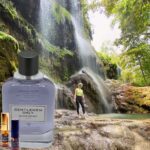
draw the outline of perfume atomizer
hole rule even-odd
[[[11,150],[19,150],[19,120],[11,120]]]
[[[9,147],[9,113],[1,113],[1,133],[2,143],[2,147]]]

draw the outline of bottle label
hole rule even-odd
[[[2,142],[8,142],[9,138],[8,135],[3,135],[2,133]]]
[[[11,105],[11,114],[12,119],[16,119],[24,121],[34,121],[41,122],[45,121],[46,107],[46,105]]]
[[[11,138],[11,147],[14,148],[19,148],[19,140],[16,138]]]

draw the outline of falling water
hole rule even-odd
[[[82,17],[82,12],[80,8],[80,1],[78,0],[74,0],[70,2],[71,6],[72,22],[72,23],[74,27],[75,31],[74,35],[76,42],[77,47],[79,55],[82,65],[82,67],[87,67],[91,69],[86,70],[90,75],[95,83],[96,83],[100,99],[100,102],[103,104],[102,109],[104,106],[105,111],[103,112],[110,112],[111,108],[110,104],[108,103],[107,96],[108,91],[106,89],[102,79],[99,75],[98,77],[99,70],[98,72],[99,69],[97,65],[97,61],[95,52],[92,46],[91,47],[90,39],[86,38],[84,28]],[[41,0],[40,3],[40,30],[43,36],[49,40],[50,40],[51,36],[50,35],[54,36],[51,31],[56,26],[53,26],[53,22],[51,14],[51,5],[55,4],[53,0]],[[60,1],[61,5],[65,6],[67,1],[63,0],[64,1]]]
[[[107,97],[108,99],[110,95],[109,91],[106,86],[103,79],[96,73],[92,70],[89,68],[83,68],[82,67],[81,72],[87,73],[92,79],[96,86],[95,88],[97,89],[99,97],[100,97],[102,106],[101,106],[103,113],[110,113],[112,109],[112,105],[110,104],[109,103],[107,99]]]
[[[40,21],[39,20],[40,26],[40,31],[45,38],[49,39],[49,35],[51,31],[52,23],[51,25],[52,21],[52,17],[50,12],[51,10],[52,0],[40,0],[40,13],[39,17]]]
[[[89,39],[85,38],[82,18],[82,13],[80,7],[80,2],[79,4],[78,0],[74,0],[72,3],[71,8],[72,18],[72,22],[75,29],[75,38],[78,50],[79,50],[79,54],[83,68],[84,66],[92,68],[93,71],[94,69],[94,72],[97,72],[98,69],[96,67],[96,56],[94,51],[92,47]]]
[[[106,87],[105,86],[103,79],[98,75],[98,71],[99,69],[97,65],[96,59],[96,55],[91,45],[90,40],[85,37],[84,32],[85,34],[84,30],[82,18],[82,13],[80,8],[80,4],[78,0],[74,0],[72,3],[71,14],[72,12],[72,21],[75,31],[74,35],[76,40],[76,42],[78,49],[79,54],[82,64],[83,67],[86,67],[91,68],[86,70],[90,75],[95,83],[96,83],[97,87],[97,88],[99,92],[100,101],[101,101],[105,110],[104,112],[108,112],[107,113],[111,112],[111,106],[108,102],[107,97],[109,93]]]

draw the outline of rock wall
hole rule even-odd
[[[32,25],[36,26],[39,20],[38,21],[39,17],[40,1],[41,0],[11,0],[16,8],[22,15],[25,19],[29,21]]]
[[[56,24],[56,29],[55,31],[56,37],[48,41],[42,37],[41,36],[38,31],[37,23],[36,22],[36,18],[38,21],[39,17],[37,17],[37,16],[39,12],[39,2],[41,1],[28,0],[30,1],[16,0],[12,0],[12,2],[9,0],[5,0],[0,1],[0,29],[4,32],[14,37],[18,41],[20,50],[35,50],[40,53],[46,51],[46,56],[48,56],[40,59],[45,61],[41,61],[41,65],[42,71],[43,71],[49,76],[50,76],[56,80],[57,82],[67,80],[71,74],[72,74],[78,69],[80,65],[79,64],[78,57],[75,51],[76,48],[74,42],[72,25],[69,22],[65,24]],[[71,67],[70,64],[75,64]]]
[[[112,93],[112,100],[114,108],[114,111],[118,113],[136,114],[149,114],[150,112],[150,94],[149,96],[150,91],[150,87],[136,87],[129,84],[123,84],[119,81],[115,80],[106,80],[105,82],[111,91]]]

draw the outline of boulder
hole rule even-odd
[[[64,85],[57,85],[57,100],[56,105],[57,109],[63,108],[68,109],[75,109],[75,103],[73,101],[73,94],[71,90],[67,87]]]
[[[94,72],[87,68],[82,68],[79,72],[72,76],[71,76],[70,80],[67,84],[68,88],[69,86],[71,90],[74,94],[75,88],[76,88],[78,83],[81,82],[83,83],[83,89],[85,97],[85,102],[87,106],[87,110],[88,112],[103,113],[107,113],[112,111],[112,99],[111,94],[107,87],[106,87],[104,82],[102,78],[98,75],[94,73]]]
[[[106,80],[105,82],[107,86],[108,86],[112,93],[113,97],[112,99],[114,108],[117,111],[115,112],[124,113],[149,113],[150,111],[150,103],[149,99],[150,99],[149,93],[150,89],[149,87],[140,87],[132,86],[129,84],[121,84],[121,82],[114,80]]]

